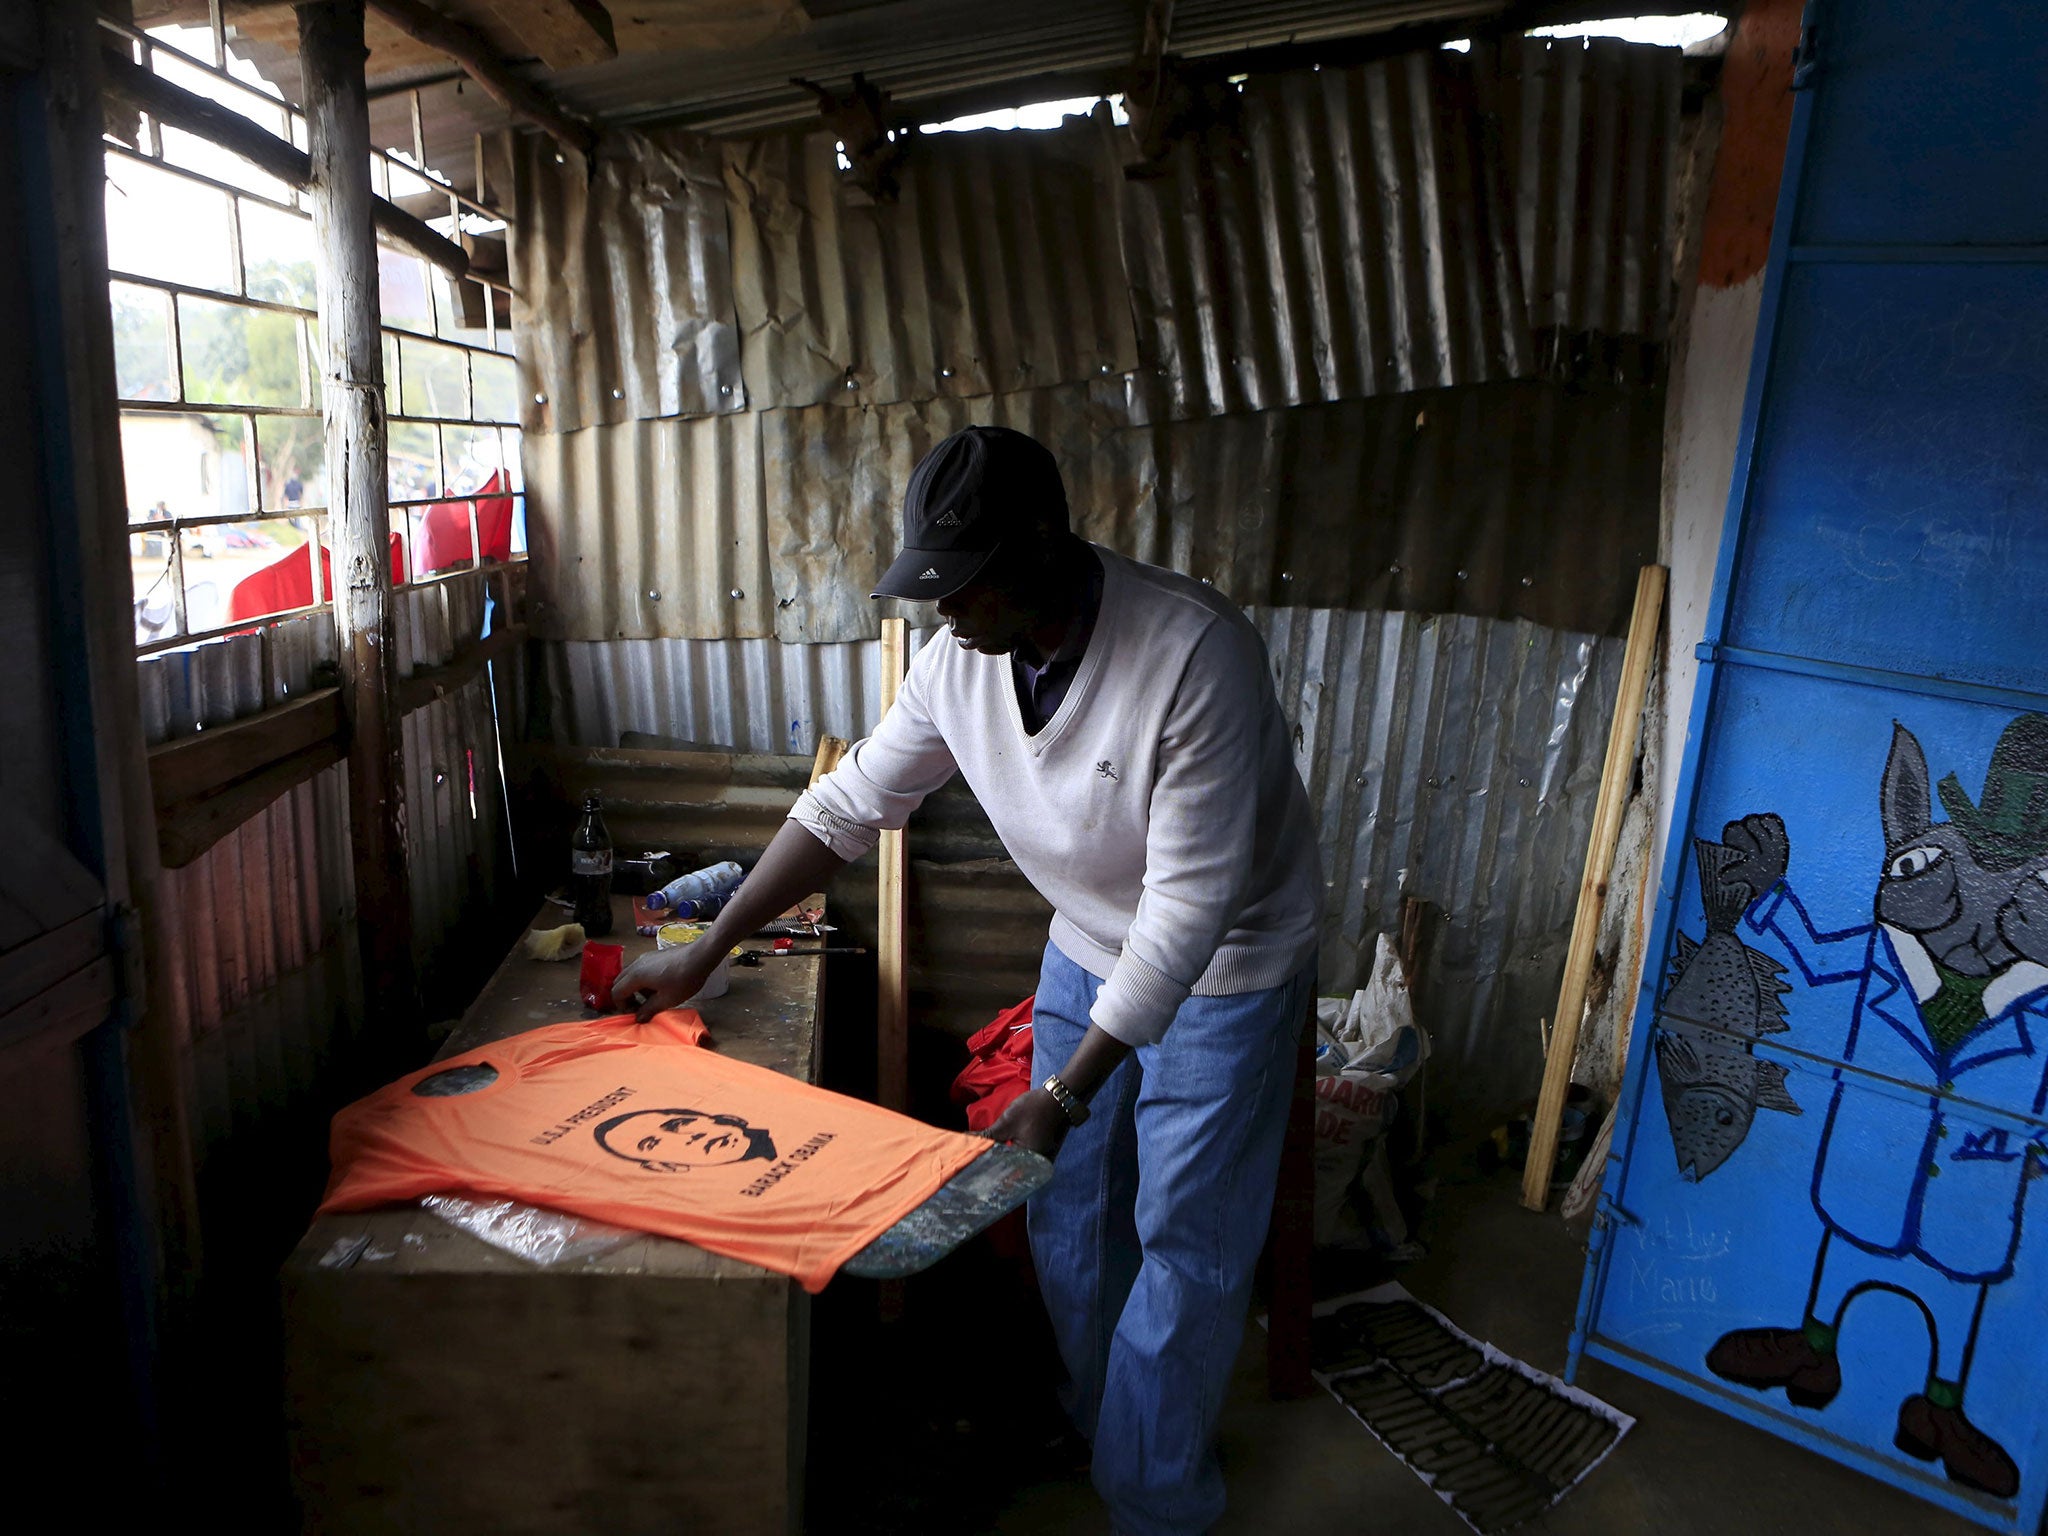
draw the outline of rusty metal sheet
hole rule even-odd
[[[744,412],[725,416],[637,421],[572,433],[525,434],[524,458],[535,591],[529,611],[537,634],[621,638],[663,635],[765,636],[773,632],[769,544],[763,498],[762,413]]]
[[[1252,77],[1205,132],[1176,146],[1159,176],[1125,182],[1122,199],[1125,251],[1145,362],[1175,417],[1243,411],[1529,376],[1532,368],[1508,187],[1482,123],[1473,63],[1464,55],[1432,49],[1362,66]]]
[[[1246,603],[1462,612],[1613,633],[1625,626],[1636,568],[1656,553],[1663,393],[1641,386],[1516,382],[1141,426],[1121,380],[970,400],[908,402],[855,411],[829,406],[528,438],[528,477],[543,598],[538,630],[553,639],[771,637],[818,644],[874,637],[885,611],[929,622],[929,609],[872,602],[867,595],[897,546],[901,491],[918,456],[950,431],[977,422],[1014,426],[1044,440],[1061,462],[1076,530],[1124,554],[1191,573]]]
[[[726,145],[725,169],[732,219],[732,256],[749,391],[763,406],[868,405],[914,399],[966,398],[1079,381],[1136,367],[1137,350],[1122,270],[1112,182],[1117,172],[1098,127],[1085,123],[1049,132],[948,134],[914,140],[896,203],[879,206],[840,179],[831,134],[788,135]]]
[[[733,300],[726,203],[719,146],[676,131],[646,135],[622,131],[608,136],[594,166],[563,164],[551,142],[530,134],[515,137],[513,194],[518,220],[511,244],[515,313],[527,432],[565,431],[630,420],[741,411],[747,404]]]
[[[1515,201],[1515,226],[1525,304],[1542,374],[1551,378],[1605,372],[1621,377],[1654,377],[1670,323],[1683,60],[1678,49],[1630,45],[1615,39],[1520,38],[1474,46],[1488,112],[1496,117]]]

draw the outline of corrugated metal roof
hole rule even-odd
[[[1446,914],[1434,945],[1430,993],[1439,1071],[1457,1080],[1460,1114],[1495,1115],[1528,1096],[1542,1069],[1536,1020],[1552,1007],[1570,927],[1622,652],[1621,642],[1514,621],[1269,607],[1251,612],[1268,645],[1282,708],[1297,727],[1296,760],[1312,795],[1327,883],[1322,964],[1324,990],[1349,991],[1369,972],[1374,935],[1398,929],[1403,894],[1429,899]],[[807,766],[817,735],[864,736],[878,717],[879,644],[785,647],[766,641],[654,641],[547,644],[545,670],[557,739],[589,747],[612,747],[627,733],[789,755],[791,776]],[[972,905],[922,939],[916,963],[932,972],[930,1005],[963,1024],[996,997],[1014,1001],[1043,941],[1043,909],[1012,870],[951,868],[935,860],[993,856],[950,811],[929,833],[913,824],[912,852],[937,901]],[[636,834],[674,822],[674,812],[650,810],[647,789],[622,778],[603,787],[629,802]],[[746,820],[745,846],[766,843],[779,801]],[[994,989],[969,987],[975,945],[984,964],[1004,971]],[[705,799],[701,835],[709,839],[732,818]]]
[[[863,71],[905,106],[1015,80],[1087,78],[1097,90],[1113,89],[1139,50],[1144,10],[1141,0],[1035,0],[1029,5],[990,6],[983,0],[901,0],[817,18],[802,32],[735,49],[639,54],[547,77],[557,95],[576,110],[613,122],[663,120],[721,132],[756,132],[815,120],[815,101],[789,85],[792,75],[838,84]],[[1423,22],[1495,16],[1506,8],[1502,0],[1185,0],[1175,8],[1169,49],[1187,59],[1274,44],[1359,36]]]

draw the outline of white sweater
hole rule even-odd
[[[1050,936],[1071,960],[1105,980],[1091,1021],[1130,1045],[1158,1042],[1189,994],[1228,995],[1280,986],[1313,960],[1322,884],[1307,797],[1294,763],[1261,638],[1240,610],[1197,581],[1097,549],[1106,573],[1098,618],[1064,702],[1036,736],[1024,732],[1008,657],[971,653],[943,634],[919,650],[894,706],[877,729],[796,804],[790,816],[848,860],[870,850],[882,828],[902,828],[918,803],[960,771],[1023,873],[1056,909]]]

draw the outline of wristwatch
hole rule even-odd
[[[1054,1100],[1060,1108],[1071,1126],[1079,1126],[1089,1118],[1090,1111],[1087,1105],[1079,1099],[1057,1074],[1052,1074],[1045,1079],[1041,1086]]]

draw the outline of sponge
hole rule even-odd
[[[524,938],[524,949],[529,958],[542,961],[553,961],[571,958],[579,954],[585,943],[586,935],[582,926],[574,922],[553,929],[529,931]]]

